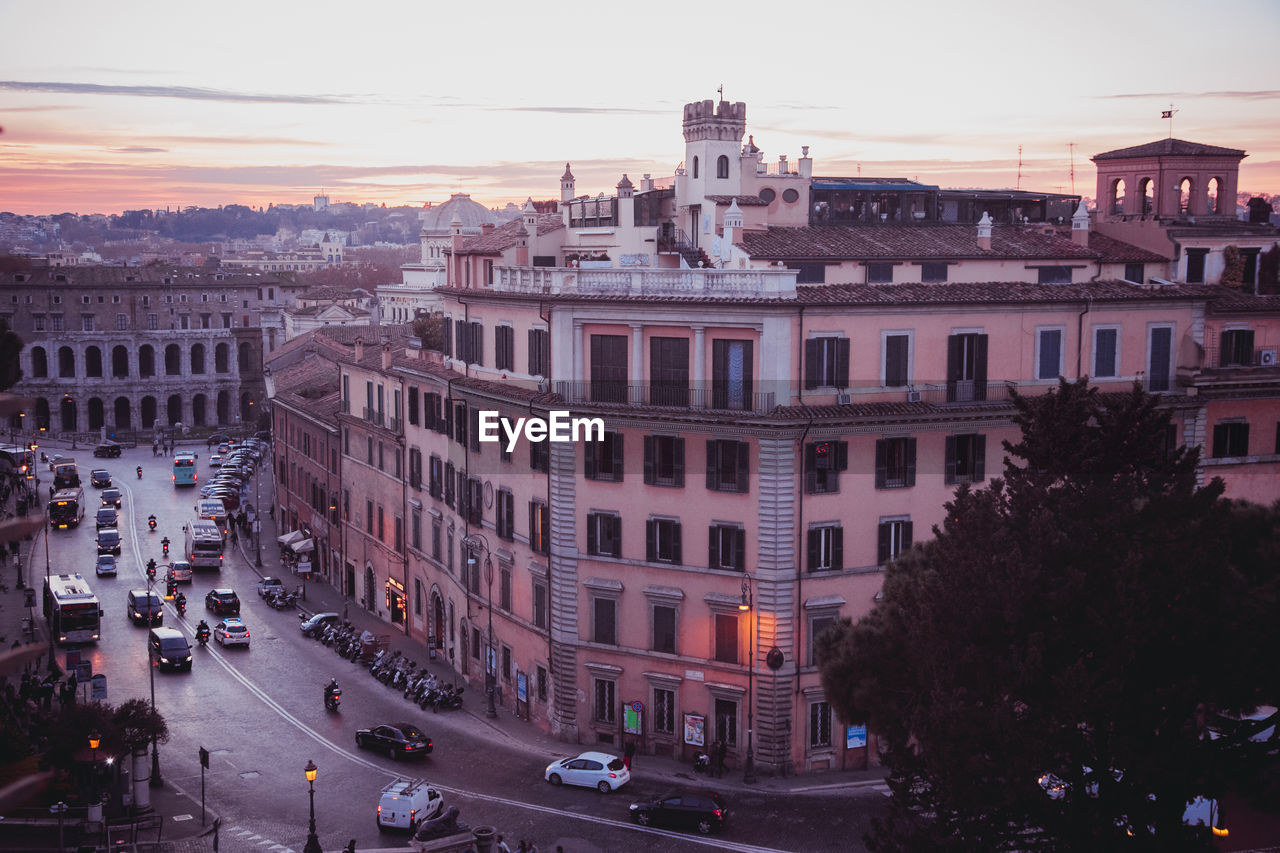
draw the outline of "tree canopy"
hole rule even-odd
[[[1218,791],[1237,769],[1241,754],[1209,741],[1203,727],[1206,709],[1241,710],[1274,699],[1280,680],[1275,657],[1280,504],[1270,509],[1225,501],[1221,481],[1197,485],[1198,452],[1170,442],[1170,416],[1136,385],[1130,393],[1103,395],[1083,379],[1037,397],[1014,396],[1021,439],[1005,443],[1005,474],[982,489],[960,486],[933,538],[887,568],[881,602],[855,625],[845,621],[817,640],[825,695],[845,720],[868,723],[879,736],[894,793],[893,808],[869,841],[881,850],[1112,849],[1195,849],[1180,822],[1187,800]],[[1051,793],[1040,782],[1048,773],[1064,783]]]

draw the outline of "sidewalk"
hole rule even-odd
[[[694,771],[691,765],[668,757],[637,754],[633,759],[632,774],[638,779],[683,787],[709,786],[721,790],[762,791],[793,794],[873,791],[887,792],[885,769],[816,772],[798,776],[759,775],[757,783],[744,783],[742,768],[730,769],[719,779]],[[469,683],[461,711],[444,713],[465,715],[475,733],[547,761],[593,748],[589,743],[572,744],[559,741],[533,724],[516,717],[511,699],[498,707],[498,716],[492,720],[486,716],[484,691],[471,688]],[[381,635],[390,635],[390,647],[430,670],[444,683],[462,678],[439,657],[430,660],[427,645],[404,635],[402,628],[375,617],[353,600],[345,597],[321,578],[305,583],[305,600],[299,601],[299,612],[308,615],[318,612],[346,612],[354,627]],[[254,569],[259,576],[280,577],[289,588],[298,582],[282,561],[276,536],[281,535],[275,520],[262,514],[261,569]],[[237,546],[248,567],[254,567],[255,551],[250,537],[241,537]],[[274,485],[265,479],[259,490],[259,508],[274,505]],[[266,461],[259,470],[272,470]],[[601,746],[607,750],[617,750],[609,745]],[[252,487],[245,494],[252,496]]]

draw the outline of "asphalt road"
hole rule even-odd
[[[726,797],[731,821],[725,834],[703,838],[631,825],[628,804],[666,792],[638,781],[609,796],[589,789],[555,788],[543,781],[543,769],[555,754],[536,755],[489,736],[467,714],[426,714],[320,643],[301,637],[295,611],[275,612],[257,597],[252,566],[230,552],[222,571],[197,572],[193,583],[181,585],[190,602],[184,619],[168,604],[163,624],[183,629],[195,647],[192,673],[155,673],[155,702],[169,723],[172,738],[159,748],[163,780],[199,797],[201,783],[198,750],[202,745],[212,753],[205,781],[207,806],[222,816],[221,851],[301,850],[307,832],[308,798],[303,768],[310,759],[319,767],[315,798],[319,836],[326,849],[337,849],[353,837],[360,849],[403,845],[405,837],[379,832],[374,821],[379,790],[396,776],[425,777],[445,794],[446,805],[458,805],[465,823],[494,825],[511,844],[525,837],[547,852],[562,844],[569,850],[861,850],[871,817],[886,808],[882,795],[733,793]],[[89,468],[105,467],[125,494],[120,523],[123,545],[117,578],[93,579],[95,552],[92,508],[80,528],[50,533],[49,563],[54,571],[79,571],[89,577],[105,611],[101,643],[82,649],[94,672],[107,674],[109,701],[151,697],[145,627],[131,625],[124,610],[128,589],[145,587],[144,565],[149,556],[164,564],[159,540],[167,534],[175,556],[183,545],[182,525],[193,517],[197,490],[172,486],[166,460],[151,457],[149,448],[138,448],[117,459],[95,461],[87,450],[77,452],[91,509],[100,490],[87,485]],[[250,648],[198,647],[193,630],[201,618],[217,623],[203,608],[204,594],[213,586],[232,586],[242,598],[242,615],[251,632]],[[435,740],[435,751],[424,760],[402,763],[355,748],[355,729],[398,720],[414,722]],[[332,676],[344,687],[341,713],[331,714],[322,707],[322,688]],[[145,519],[152,512],[158,517],[158,531],[149,533]],[[207,453],[200,451],[200,476],[208,478]],[[43,545],[36,546],[34,567],[43,564]],[[142,481],[133,472],[139,463],[145,468]]]

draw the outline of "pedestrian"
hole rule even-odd
[[[510,849],[503,839],[503,835],[499,834],[497,837],[497,841],[495,849],[501,853],[511,853]]]
[[[636,747],[634,741],[627,741],[624,747],[624,754],[623,758],[624,766],[630,771],[632,764],[633,757],[636,751]]]
[[[727,752],[727,744],[722,737],[718,737],[713,746],[713,776],[718,777],[723,777],[725,769],[725,760]]]
[[[528,849],[528,845],[525,840],[521,839],[519,842],[516,853],[527,853]]]

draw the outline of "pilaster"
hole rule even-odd
[[[791,766],[792,730],[804,731],[803,720],[797,725],[792,719],[797,662],[795,614],[796,602],[796,511],[797,456],[792,436],[759,439],[758,474],[758,533],[755,598],[757,625],[757,651],[753,663],[756,678],[755,701],[756,761],[780,773]],[[765,662],[771,648],[776,647],[783,653],[784,661],[778,671],[771,670]]]
[[[579,634],[578,623],[578,564],[575,526],[576,522],[576,446],[570,442],[550,443],[550,575],[550,626],[552,701],[549,713],[552,732],[563,741],[578,742],[578,699],[577,674]]]

